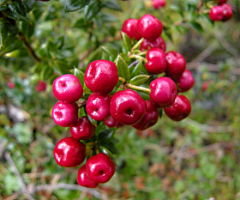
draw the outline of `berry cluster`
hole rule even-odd
[[[227,4],[227,0],[218,0],[218,4],[217,6],[213,6],[210,11],[209,16],[211,20],[216,21],[226,21],[232,18],[233,13],[231,5]]]
[[[96,120],[98,125],[102,122],[110,128],[126,125],[130,125],[139,130],[144,130],[156,124],[159,118],[159,109],[163,109],[168,117],[175,121],[179,121],[187,117],[191,111],[191,105],[188,99],[182,95],[178,95],[178,92],[184,92],[189,90],[195,83],[190,71],[186,69],[186,62],[184,58],[180,53],[173,51],[165,53],[166,45],[164,41],[161,37],[163,27],[161,21],[150,14],[146,14],[139,19],[127,19],[122,26],[122,31],[130,38],[137,42],[128,54],[130,60],[145,61],[145,70],[148,73],[147,78],[151,78],[147,84],[150,88],[134,85],[130,83],[122,77],[119,77],[119,66],[114,62],[106,60],[96,60],[90,63],[86,68],[84,75],[84,82],[86,89],[83,88],[77,76],[70,74],[63,75],[57,78],[53,83],[53,92],[55,96],[59,101],[52,109],[52,116],[55,123],[63,127],[70,127],[71,137],[65,138],[59,141],[54,150],[54,158],[59,165],[65,167],[73,167],[80,164],[88,157],[86,164],[79,168],[77,180],[81,186],[90,187],[95,187],[100,183],[105,183],[112,177],[115,171],[115,165],[108,155],[101,152],[97,138],[101,140],[96,127],[89,121]],[[149,92],[148,99],[144,100],[137,91]],[[79,111],[84,107],[84,115],[79,118]],[[89,143],[92,149],[91,153],[87,150]],[[98,137],[94,136],[98,133]]]

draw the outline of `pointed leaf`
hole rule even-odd
[[[84,73],[78,68],[74,68],[73,73],[76,77],[77,76],[83,87],[84,83]]]
[[[21,21],[24,21],[29,22],[29,20],[27,14],[27,10],[25,6],[22,1],[13,1],[15,2],[10,2],[8,5],[9,8],[17,19]]]
[[[122,37],[124,46],[126,50],[127,51],[131,51],[131,48],[132,44],[131,46],[131,41],[129,37],[127,36],[128,35],[123,32],[121,32]]]
[[[100,144],[103,143],[101,144],[108,143],[109,143],[112,137],[113,137],[114,131],[115,130],[110,129],[106,129],[108,130],[105,130],[100,133],[99,132],[98,139],[98,140]]]
[[[115,0],[107,0],[107,1],[103,3],[103,6],[110,9],[118,11],[122,11],[122,9],[118,2]]]
[[[127,64],[123,58],[119,55],[118,55],[116,60],[115,62],[118,69],[118,76],[124,78],[127,82],[130,78],[130,71],[127,65]]]
[[[130,83],[134,85],[138,86],[143,84],[149,79],[150,75],[139,75],[137,76],[136,76],[130,80]]]
[[[66,12],[71,12],[82,9],[83,8],[89,4],[90,0],[65,0],[64,8]]]

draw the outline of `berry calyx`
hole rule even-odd
[[[137,26],[138,20],[136,19],[129,19],[125,20],[122,26],[121,31],[127,34],[129,38],[133,39],[131,38],[133,38],[137,40],[140,40],[141,39],[141,35],[139,34],[137,30]]]
[[[117,83],[118,81],[118,71],[116,66],[113,62],[106,60],[98,60],[91,62],[88,66],[85,72],[84,79],[86,85],[92,92],[102,94],[107,94],[111,92]]]
[[[167,116],[171,119],[175,121],[179,121],[185,118],[190,115],[191,109],[191,105],[189,101],[186,97],[182,95],[178,95],[173,105],[169,107],[164,109],[165,112]]]
[[[154,48],[158,48],[164,51],[165,53],[166,49],[166,45],[162,37],[158,37],[157,39],[153,41],[148,41],[150,40],[144,39],[144,40],[141,44],[140,49],[141,51],[148,50]]]
[[[87,174],[86,169],[86,165],[84,165],[80,167],[78,171],[77,180],[78,184],[81,186],[83,186],[89,188],[96,188],[98,185],[99,184],[95,182],[90,179]]]
[[[190,71],[186,69],[182,74],[178,80],[176,82],[178,90],[178,91],[183,92],[185,92],[192,88],[192,85],[193,87],[195,81],[194,80]]]
[[[67,137],[60,140],[55,147],[53,152],[55,160],[57,163],[59,165],[63,167],[74,167],[80,164],[84,161],[85,157],[85,145],[81,142],[76,140],[71,137]]]

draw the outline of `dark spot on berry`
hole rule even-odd
[[[132,109],[130,108],[126,110],[126,113],[129,115],[133,114],[132,113]]]

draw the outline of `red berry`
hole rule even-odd
[[[208,82],[204,82],[202,85],[202,90],[205,91],[207,90],[208,86]]]
[[[220,4],[225,3],[229,0],[218,0],[219,5]]]
[[[38,92],[45,91],[47,86],[45,82],[40,80],[39,82],[38,80],[38,83],[36,87],[36,91]]]
[[[166,49],[166,45],[163,39],[161,38],[163,37],[158,37],[157,39],[153,41],[148,41],[150,40],[144,39],[144,40],[141,44],[140,49],[141,51],[148,50],[152,48],[158,48],[164,51],[165,53]]]
[[[71,74],[65,74],[55,79],[53,83],[53,92],[56,98],[60,101],[70,102],[74,102],[81,98],[83,93],[83,89],[81,84],[78,78],[75,76]]]
[[[85,115],[84,117],[78,118],[77,121],[70,125],[70,131],[73,138],[77,140],[85,140],[89,139],[94,136],[95,130],[95,126],[91,124],[91,123]]]
[[[167,64],[165,54],[161,49],[155,48],[151,48],[153,49],[148,50],[146,57],[148,62],[145,64],[146,70],[147,68],[148,73],[153,74],[159,74],[165,71]]]
[[[223,17],[222,21],[226,21],[232,18],[233,13],[232,8],[229,4],[224,3],[224,4],[221,5],[223,12]]]
[[[74,167],[80,164],[84,161],[85,157],[85,145],[81,142],[76,140],[71,137],[67,137],[67,138],[62,139],[58,142],[53,151],[55,160],[57,163],[59,165],[63,167]]]
[[[89,158],[86,163],[86,169],[88,177],[93,181],[99,183],[105,183],[109,181],[114,174],[115,172],[115,165],[113,161],[107,155],[103,153],[100,153],[96,155]]]
[[[115,120],[110,114],[110,117],[104,121],[104,124],[110,128],[117,127],[122,127],[123,125]]]
[[[146,112],[144,116],[138,123],[133,125],[133,127],[139,130],[144,130],[156,124],[158,120],[158,116],[159,116],[158,110],[155,106],[155,105],[152,101],[148,100],[144,101],[146,102]]]
[[[161,21],[152,15],[148,14],[144,14],[138,21],[137,28],[141,36],[150,41],[154,41],[155,40],[161,35],[163,27]]]
[[[78,171],[77,180],[78,184],[81,186],[83,186],[89,188],[96,188],[98,185],[99,184],[95,182],[90,179],[87,174],[86,169],[86,165],[84,165],[80,167]]]
[[[177,95],[177,89],[176,85],[173,80],[167,77],[159,77],[150,83],[151,92],[150,94],[150,98],[155,104],[161,108],[165,108],[171,106],[174,102]]]
[[[166,71],[167,76],[168,76],[175,80],[179,78],[181,78],[180,77],[186,68],[186,61],[184,57],[179,53],[174,51],[169,51],[166,55],[167,66]]]
[[[110,112],[113,118],[120,123],[127,125],[132,125],[136,123],[141,120],[145,113],[146,109],[145,101],[142,98],[138,93],[130,89],[126,89],[128,90],[119,91],[115,93],[112,97],[110,104]]]
[[[69,126],[77,120],[78,116],[78,107],[76,103],[69,103],[59,102],[55,104],[52,110],[52,115],[54,122],[58,125],[63,127],[67,127]]]
[[[141,35],[139,34],[137,30],[137,26],[138,20],[136,19],[129,19],[125,20],[122,26],[121,31],[127,34],[129,38],[133,38],[137,40],[140,40],[141,39]]]
[[[14,83],[10,81],[10,82],[7,83],[8,88],[12,89],[15,88],[15,83]]]
[[[84,80],[87,87],[93,92],[101,94],[107,94],[111,92],[117,83],[118,81],[118,71],[116,66],[113,62],[105,60],[97,60],[90,63],[87,68],[84,76]]]
[[[108,117],[109,117],[110,113],[110,102],[111,96],[109,95],[102,95],[94,93],[90,95],[87,101],[86,108],[86,110],[89,116],[95,120],[99,121],[103,121],[104,120]]]
[[[190,71],[186,69],[182,74],[180,78],[176,81],[178,87],[178,91],[183,92],[185,92],[192,88],[192,87],[194,84],[194,78],[193,78],[191,73]]]
[[[164,0],[152,0],[153,6],[155,9],[160,9],[161,7],[165,7],[166,3],[166,1]]]
[[[211,8],[209,15],[210,19],[214,21],[220,21],[222,20],[224,16],[223,14],[223,10],[221,6],[215,6]]]
[[[167,116],[171,119],[175,121],[179,121],[185,118],[190,114],[191,110],[191,105],[189,101],[186,97],[182,95],[178,95],[173,105],[168,108],[165,108],[164,110]]]

